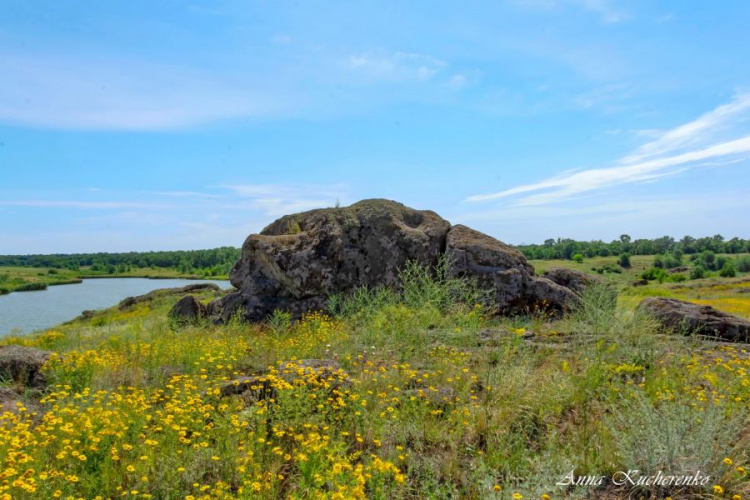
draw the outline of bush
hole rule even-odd
[[[737,271],[742,272],[750,272],[750,256],[743,256],[736,259],[735,267]]]
[[[697,264],[699,265],[694,266],[692,270],[691,269],[690,279],[700,279],[705,277],[707,273],[707,271],[705,267],[704,268],[701,264]]]
[[[622,408],[617,408],[604,420],[607,427],[614,430],[613,437],[615,447],[624,467],[640,471],[641,476],[649,476],[665,470],[675,475],[694,474],[696,470],[713,478],[721,478],[726,469],[723,459],[737,452],[733,448],[742,430],[743,414],[728,417],[721,406],[710,405],[698,412],[690,403],[677,400],[654,404],[646,395],[637,393],[627,400]],[[668,489],[660,491],[659,486],[644,487],[657,498],[662,498],[672,491]],[[641,489],[633,498],[648,498]]]
[[[583,255],[579,253],[580,254],[574,254],[571,259],[578,263],[582,263],[584,259],[584,257]]]
[[[47,289],[47,284],[42,282],[34,282],[33,283],[29,283],[19,286],[14,290],[18,292],[31,291],[38,291]]]
[[[681,255],[679,258],[675,255],[667,253],[663,255],[657,255],[654,259],[653,267],[666,269],[670,269],[678,267],[682,265]]]
[[[8,288],[0,287],[0,295],[10,294],[10,290]]]
[[[615,264],[607,264],[598,268],[596,267],[592,267],[591,270],[599,274],[612,273],[621,274],[622,270]]]
[[[662,268],[652,267],[642,272],[641,278],[651,281],[656,280],[662,283],[668,279],[669,277],[668,273]]]
[[[733,263],[731,260],[727,260],[724,264],[719,273],[721,277],[736,277],[736,271]]]
[[[632,256],[628,253],[624,253],[619,256],[618,264],[622,267],[625,268],[629,268],[631,267],[631,263],[630,258]]]

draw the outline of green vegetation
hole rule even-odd
[[[0,417],[0,472],[8,480],[0,485],[0,493],[22,498],[119,496],[165,498],[475,498],[479,499],[550,498],[729,498],[750,493],[747,471],[750,460],[750,422],[748,412],[750,358],[746,350],[692,338],[663,334],[650,318],[634,310],[634,304],[649,295],[685,297],[750,318],[750,294],[743,278],[723,278],[622,288],[622,275],[612,274],[613,283],[588,288],[578,308],[559,321],[541,317],[496,318],[479,305],[484,294],[472,283],[410,265],[403,271],[403,293],[376,288],[330,299],[328,314],[313,314],[295,322],[289,314],[275,313],[266,324],[199,325],[172,330],[166,313],[177,298],[163,297],[125,311],[114,308],[37,335],[3,340],[50,349],[65,356],[51,360],[43,370],[51,383],[38,404],[29,395],[28,410]],[[698,468],[712,480],[703,487],[673,487],[555,486],[568,474],[607,476],[621,470],[639,469],[645,474],[681,474]],[[339,360],[341,372],[288,367],[287,360],[312,359]],[[244,374],[258,374],[253,391],[222,398],[222,387],[237,387],[230,381]],[[653,259],[633,256],[630,278],[651,266]],[[602,263],[563,261],[579,269]],[[44,419],[30,414],[43,410]]]
[[[222,247],[214,249],[202,250],[113,253],[35,255],[8,255],[0,256],[0,267],[16,267],[49,268],[52,274],[62,269],[77,271],[84,269],[92,273],[125,274],[135,269],[164,269],[176,271],[181,274],[195,274],[203,276],[226,276],[234,263],[240,257],[240,249],[229,247]]]
[[[31,291],[38,291],[47,289],[48,284],[41,282],[34,282],[21,285],[14,290],[18,292]]]
[[[106,253],[91,254],[0,256],[0,295],[14,291],[41,290],[46,286],[79,283],[82,278],[105,277],[190,278],[207,278],[226,279],[233,264],[239,258],[240,250],[229,246],[210,250],[154,252]]]
[[[627,252],[632,255],[697,254],[707,251],[715,253],[738,254],[750,252],[750,240],[735,238],[726,241],[720,234],[712,237],[694,238],[688,235],[678,241],[669,236],[652,239],[638,239],[633,241],[629,235],[624,234],[617,240],[607,243],[600,240],[586,242],[569,239],[548,239],[543,244],[521,245],[517,247],[530,259],[572,259],[575,255],[580,254],[587,258],[617,256]]]

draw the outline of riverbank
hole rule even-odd
[[[228,275],[203,276],[193,273],[180,273],[177,269],[165,268],[134,268],[128,271],[109,273],[105,271],[92,271],[90,267],[85,267],[75,271],[66,269],[23,267],[17,266],[0,266],[0,295],[5,295],[13,292],[36,291],[43,290],[51,286],[74,284],[79,284],[85,279],[132,278],[153,279],[218,280],[228,280]]]
[[[86,280],[74,287],[55,286],[33,293],[16,293],[0,297],[0,338],[4,335],[23,335],[69,321],[81,315],[84,310],[92,311],[115,306],[127,297],[136,297],[163,289],[172,289],[195,283],[211,283],[223,288],[230,288],[229,282],[224,280],[207,280],[163,279],[153,280],[142,278],[121,277],[117,278]]]

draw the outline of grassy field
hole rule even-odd
[[[93,271],[88,267],[83,267],[77,271],[62,269],[23,267],[0,266],[0,294],[16,291],[21,291],[25,288],[32,288],[36,285],[41,287],[78,283],[83,278],[108,277],[134,277],[157,278],[185,278],[196,279],[201,277],[197,275],[180,273],[176,269],[160,268],[134,268],[127,272],[110,274],[105,271]],[[227,279],[227,276],[217,276],[210,279]]]
[[[337,301],[334,315],[314,314],[297,323],[280,313],[264,324],[200,325],[176,329],[166,317],[175,298],[146,303],[126,312],[115,309],[40,334],[2,341],[46,348],[64,355],[47,363],[45,372],[52,385],[42,393],[27,392],[27,408],[0,416],[0,497],[17,498],[232,498],[517,499],[580,498],[748,498],[750,458],[750,358],[747,345],[724,346],[706,340],[663,334],[651,319],[629,308],[630,298],[659,293],[713,301],[749,318],[750,294],[736,293],[749,285],[741,279],[656,285],[623,290],[617,307],[607,287],[592,287],[578,309],[559,321],[544,317],[492,318],[480,307],[462,282],[410,279],[402,296],[380,290]],[[635,469],[647,474],[677,475],[698,469],[711,479],[701,487],[615,486],[607,479],[601,486],[557,486],[570,474],[604,476]],[[259,374],[250,393],[222,398],[220,391],[240,375]],[[337,360],[341,370],[294,369],[282,363],[309,358]]]
[[[709,277],[677,283],[660,283],[652,281],[642,286],[633,286],[634,282],[640,280],[642,272],[652,266],[654,256],[632,256],[631,267],[626,269],[621,268],[621,273],[606,273],[601,276],[605,282],[613,284],[619,291],[619,302],[622,307],[633,310],[644,297],[655,296],[678,298],[709,305],[724,311],[750,319],[750,273],[738,272],[735,278],[720,278],[717,272],[710,273]],[[608,265],[612,267],[616,266],[616,260],[611,257],[598,257],[585,260],[581,263],[568,260],[531,260],[538,274],[551,267],[564,267],[597,275],[592,269],[602,268]]]

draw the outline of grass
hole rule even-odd
[[[653,265],[655,256],[634,255],[630,257],[631,267],[623,268],[617,264],[618,260],[617,256],[585,258],[581,263],[570,260],[530,260],[539,274],[551,267],[564,267],[592,274],[597,274],[596,269],[609,267],[619,269],[620,273],[605,272],[604,276],[622,285],[628,284],[641,279],[641,274]],[[716,257],[724,257],[728,259],[744,259],[750,257],[750,254],[720,254]],[[692,264],[687,256],[683,256],[683,266],[690,268]],[[748,276],[750,273],[737,273],[737,276]],[[710,272],[711,275],[718,276],[718,272]]]
[[[109,274],[105,271],[93,271],[88,267],[82,267],[78,272],[66,269],[38,268],[11,266],[0,266],[0,295],[16,291],[39,290],[43,289],[47,286],[63,285],[80,283],[83,278],[92,278],[135,277],[158,279],[162,278],[205,279],[197,275],[182,273],[175,269],[159,268],[134,268],[126,272]],[[228,276],[216,276],[209,279],[228,279]]]
[[[200,325],[172,330],[165,314],[176,298],[161,298],[125,312],[111,309],[43,333],[3,341],[41,347],[62,354],[43,369],[52,384],[42,397],[43,416],[30,410],[0,415],[0,493],[16,498],[247,498],[501,499],[522,498],[727,498],[750,495],[747,470],[750,459],[750,422],[748,418],[750,356],[746,345],[723,346],[691,338],[663,335],[651,318],[633,311],[611,285],[589,289],[579,308],[558,322],[542,317],[496,318],[483,309],[477,287],[437,272],[436,278],[413,266],[404,271],[404,291],[361,290],[352,296],[331,298],[329,313],[312,314],[297,322],[279,312],[265,324]],[[711,481],[702,487],[664,487],[556,486],[567,474],[605,476],[637,468],[645,474],[703,472]],[[743,286],[738,279],[681,283],[682,288],[653,287],[668,294],[719,298]],[[255,393],[221,398],[219,390],[240,375],[258,374]],[[338,360],[342,370],[289,369],[283,362],[312,358]]]

